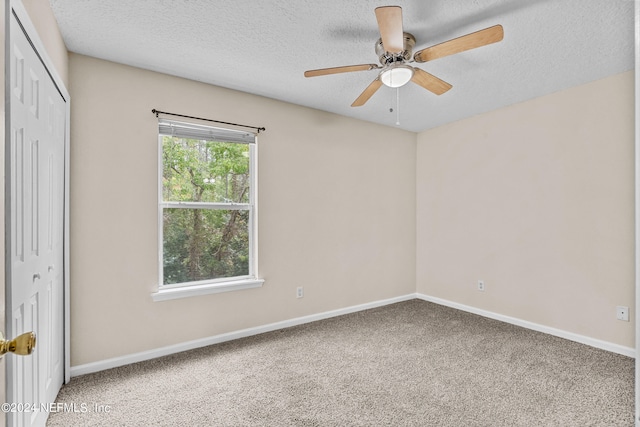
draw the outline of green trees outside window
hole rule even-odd
[[[250,251],[249,233],[250,223],[250,144],[192,139],[161,135],[163,173],[162,182],[163,284],[175,284],[249,275]]]

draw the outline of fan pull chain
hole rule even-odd
[[[400,87],[396,88],[396,125],[398,126],[400,125],[399,108],[399,98]]]
[[[396,87],[396,95],[395,99],[396,103],[396,125],[400,126],[399,109],[399,93],[400,87]],[[393,105],[393,92],[391,92],[392,96],[390,109],[389,110],[392,114],[394,110]],[[390,86],[393,87],[393,74],[391,74],[390,79]]]
[[[393,113],[394,110],[393,106],[394,102],[393,91],[391,91],[390,104],[389,112],[392,113]],[[390,78],[390,81],[392,81],[392,75]]]
[[[396,88],[395,104],[396,118],[396,125],[400,126],[399,107],[399,95],[400,87]],[[394,102],[393,97],[393,92],[391,92],[392,96],[391,103],[391,107],[389,108],[389,112],[392,113],[394,112],[393,103]]]

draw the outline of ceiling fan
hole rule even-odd
[[[413,35],[403,31],[402,10],[400,6],[385,6],[376,8],[375,12],[381,37],[375,44],[375,51],[382,66],[375,64],[352,65],[312,70],[304,72],[305,77],[312,77],[333,74],[377,69],[381,70],[378,75],[350,106],[355,107],[364,105],[383,84],[390,87],[400,87],[411,81],[439,96],[450,89],[452,85],[425,71],[406,64],[414,62],[422,63],[501,41],[503,37],[503,29],[500,24],[444,42],[418,51],[412,56],[412,51],[416,41]]]

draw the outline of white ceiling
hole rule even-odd
[[[634,2],[629,0],[404,0],[391,2],[364,0],[354,1],[332,0],[49,0],[69,51],[187,78],[390,126],[396,126],[396,112],[400,117],[400,128],[416,132],[632,69],[634,65]],[[375,70],[307,78],[303,77],[304,70],[356,64],[379,63],[373,47],[379,36],[374,9],[384,5],[401,5],[405,32],[413,33],[417,41],[414,51],[497,24],[504,27],[504,41],[422,64],[413,64],[454,85],[447,93],[437,96],[412,83],[397,90],[383,86],[363,107],[349,106],[376,76]],[[399,95],[399,109],[391,113],[389,108],[394,108]]]

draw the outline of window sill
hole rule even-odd
[[[214,283],[198,285],[187,285],[183,287],[178,287],[163,289],[151,294],[153,301],[156,302],[196,296],[240,290],[260,287],[264,284],[264,279],[245,279],[235,281]]]

